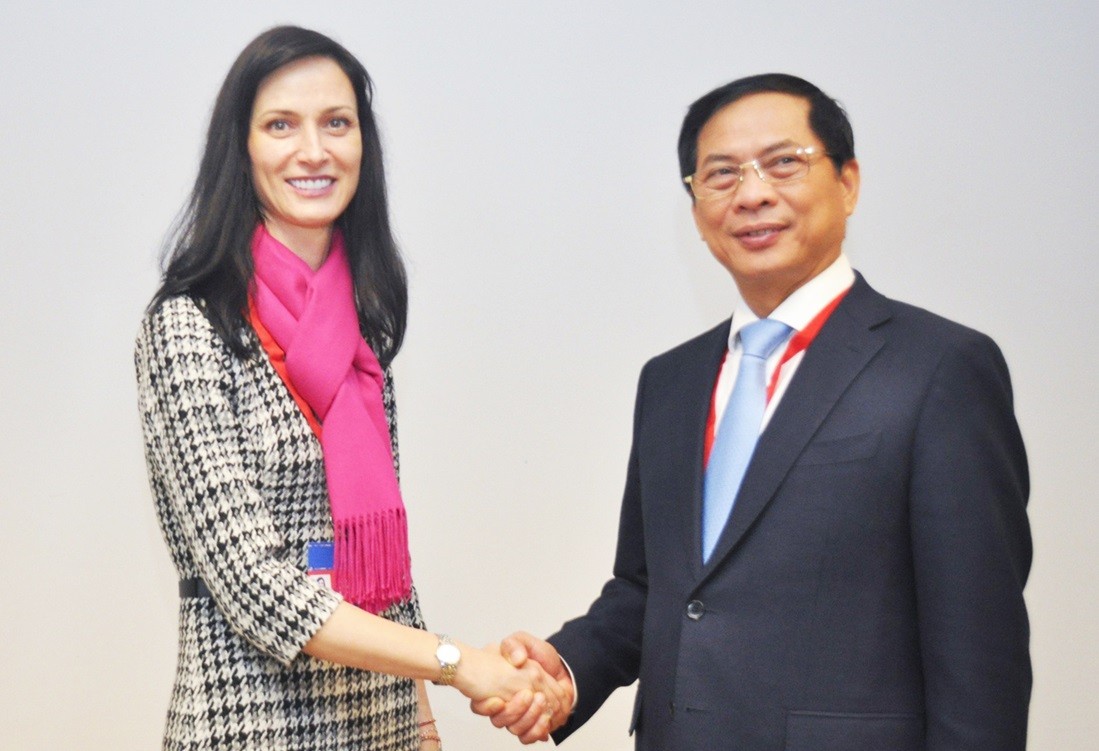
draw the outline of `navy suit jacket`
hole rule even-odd
[[[640,679],[632,727],[639,750],[737,749],[744,751],[1011,751],[1024,748],[1031,681],[1028,622],[1022,593],[1032,557],[1026,506],[1029,485],[1025,452],[1013,412],[1010,379],[1000,351],[988,336],[875,293],[860,276],[812,343],[760,439],[727,525],[707,566],[701,564],[700,537],[704,432],[714,383],[727,347],[728,322],[648,362],[641,373],[613,577],[588,611],[550,638],[574,671],[580,701],[569,723],[553,736],[559,743],[592,715],[614,689]]]

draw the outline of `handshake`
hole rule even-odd
[[[575,694],[571,674],[552,645],[525,632],[519,632],[506,638],[498,645],[491,645],[482,650],[465,648],[452,684],[470,699],[472,712],[490,718],[494,726],[507,729],[525,744],[548,740],[549,734],[566,722],[573,706]]]

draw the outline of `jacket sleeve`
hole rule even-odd
[[[267,500],[256,486],[256,470],[246,459],[250,446],[259,438],[246,434],[233,407],[234,360],[194,302],[180,297],[166,302],[146,318],[138,337],[135,354],[139,402],[151,484],[159,505],[166,535],[176,535],[231,627],[258,649],[285,664],[290,663],[340,603],[340,595],[313,582],[296,565],[272,519]]]
[[[626,483],[620,515],[616,556],[613,574],[585,615],[568,622],[549,640],[568,663],[575,681],[579,700],[567,724],[552,735],[558,744],[581,726],[598,710],[615,689],[631,684],[638,679],[644,617],[648,591],[637,446],[637,438],[641,417],[645,378],[643,369],[639,384],[634,413],[634,439],[629,458]]]
[[[1023,595],[1033,553],[1025,507],[1029,490],[1026,455],[1012,408],[1012,392],[1006,364],[996,345],[984,335],[973,335],[949,350],[941,361],[924,398],[916,428],[910,490],[911,537],[925,693],[927,750],[932,751],[1022,751],[1025,747],[1031,677],[1028,622]]]

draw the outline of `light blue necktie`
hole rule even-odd
[[[778,320],[762,319],[745,326],[740,332],[742,354],[734,387],[714,441],[705,474],[703,493],[702,542],[703,563],[707,562],[727,521],[758,439],[766,404],[766,360],[793,329]]]

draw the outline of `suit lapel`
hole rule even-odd
[[[884,344],[884,338],[873,329],[890,316],[885,299],[874,292],[859,275],[852,289],[834,312],[811,345],[767,427],[761,436],[745,476],[730,518],[710,560],[701,571],[703,578],[716,568],[739,544],[771,501],[793,465],[851,383]]]
[[[643,477],[649,488],[647,497],[663,499],[647,510],[648,522],[660,529],[661,556],[669,557],[672,570],[681,571],[695,581],[701,572],[701,535],[702,471],[705,431],[715,381],[727,349],[729,325],[728,321],[696,339],[682,357],[674,358],[674,370],[661,370],[660,381],[649,386],[660,398],[645,403],[646,423],[657,427],[641,436],[641,447],[647,469]]]

